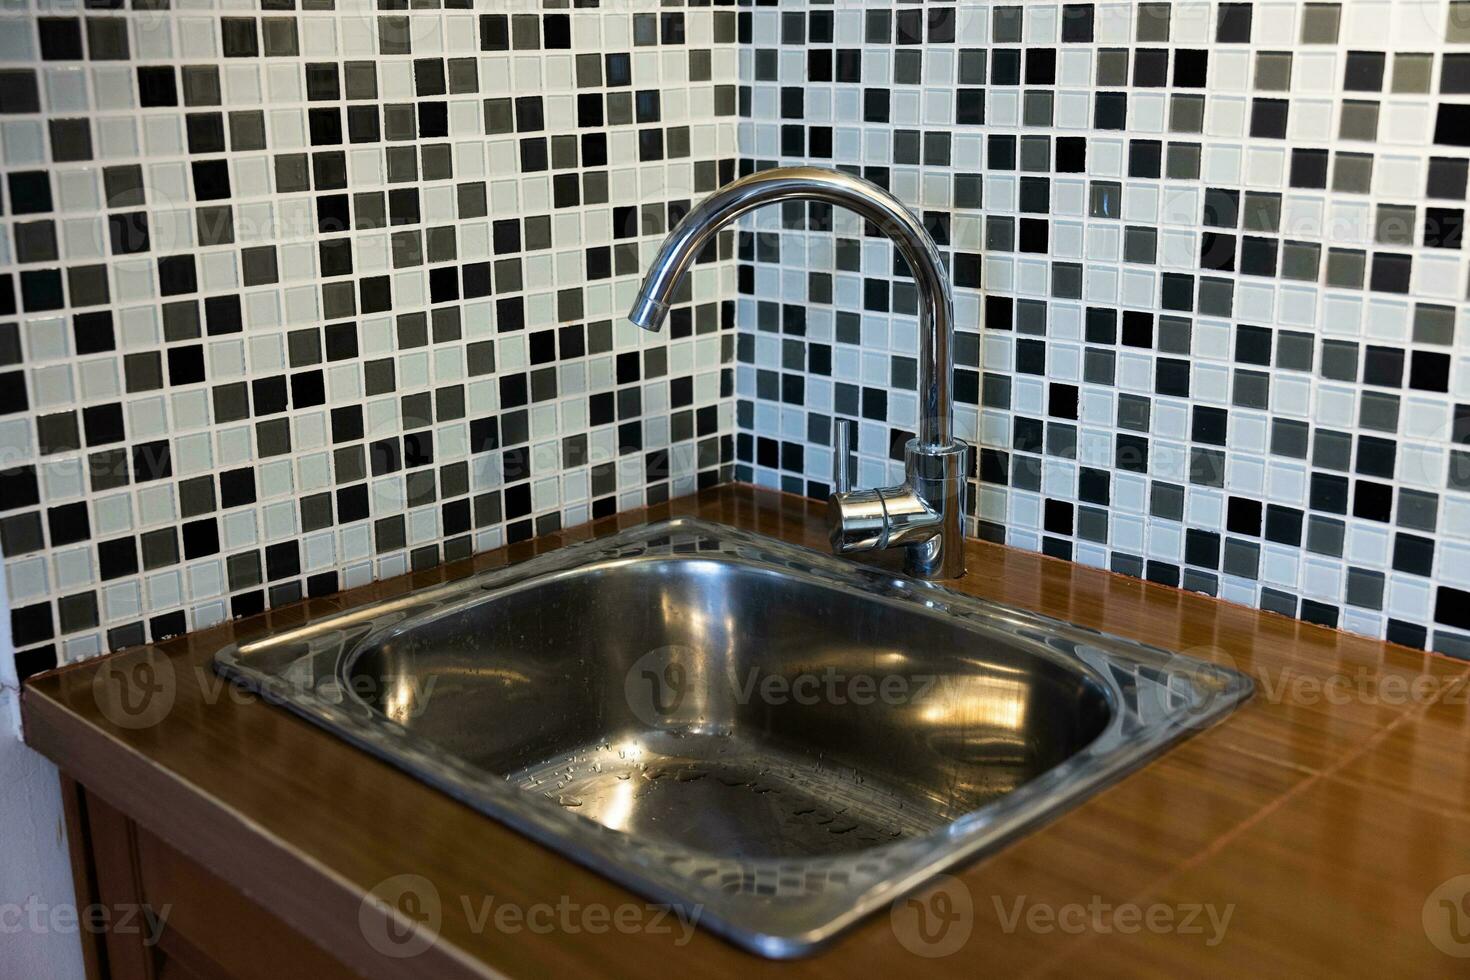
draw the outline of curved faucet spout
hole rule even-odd
[[[917,437],[920,450],[937,450],[952,446],[953,301],[949,280],[936,244],[916,217],[895,197],[870,182],[845,173],[812,167],[770,169],[745,177],[712,194],[686,216],[664,242],[629,313],[629,320],[644,329],[659,330],[666,316],[674,294],[698,254],[719,230],[748,212],[769,204],[800,200],[820,201],[851,210],[868,220],[895,243],[915,278],[919,303],[919,423]]]
[[[927,579],[959,577],[964,571],[964,535],[969,447],[953,437],[951,384],[954,313],[950,282],[937,246],[913,213],[889,193],[858,177],[826,169],[803,167],[766,170],[736,181],[705,199],[668,235],[630,311],[629,320],[646,329],[657,331],[666,317],[674,295],[699,253],[722,228],[757,207],[789,201],[817,201],[849,209],[873,224],[896,244],[915,278],[919,303],[919,433],[905,446],[905,483],[869,490],[851,490],[847,454],[855,442],[849,421],[834,428],[834,491],[829,500],[829,539],[839,555],[902,546],[908,572]]]

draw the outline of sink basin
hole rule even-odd
[[[1219,718],[1251,694],[1251,681],[1235,671],[967,596],[725,526],[680,518],[646,525],[224,650],[214,660],[220,671],[495,818],[657,901],[677,904],[704,926],[759,954],[801,956],[948,867],[975,858],[1082,800],[1171,743]]]

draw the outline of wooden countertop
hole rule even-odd
[[[657,518],[691,513],[819,548],[826,544],[822,504],[743,486],[728,486],[445,566],[36,676],[22,698],[27,741],[79,782],[292,923],[363,974],[386,977],[705,975],[834,978],[927,971],[930,976],[1396,976],[1467,975],[1470,960],[1446,955],[1430,939],[1470,956],[1470,898],[1459,909],[1459,946],[1442,899],[1461,900],[1470,878],[1435,892],[1447,880],[1470,873],[1470,664],[1387,644],[1002,546],[969,541],[969,572],[957,589],[1209,659],[1227,660],[1257,679],[1257,696],[1235,714],[1043,828],[956,874],[972,910],[931,946],[916,936],[912,915],[898,924],[880,914],[813,959],[764,962],[699,930],[681,943],[681,932],[504,932],[480,926],[486,898],[518,907],[642,903],[639,898],[293,716],[220,685],[207,662],[224,644]],[[400,873],[422,875],[442,899],[438,941],[414,958],[386,958],[364,942],[360,917],[368,889]],[[121,676],[157,683],[171,673],[171,709],[154,725],[124,728],[96,694]],[[968,927],[968,939],[951,955],[921,958],[907,947],[939,953]]]

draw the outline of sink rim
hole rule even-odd
[[[812,953],[878,909],[919,888],[935,875],[973,859],[1060,815],[1184,738],[1216,722],[1249,698],[1255,685],[1239,671],[845,560],[766,536],[698,518],[676,517],[561,547],[508,566],[481,572],[218,651],[213,658],[215,670],[464,803],[654,901],[684,906],[700,924],[753,953],[785,959]],[[649,548],[680,534],[712,542],[719,549],[687,556],[740,561],[777,573],[797,575],[827,587],[858,591],[864,598],[911,607],[908,611],[1002,629],[1037,654],[1087,676],[1107,697],[1112,716],[1097,736],[1073,755],[1006,794],[919,838],[898,841],[848,854],[818,858],[722,859],[757,875],[795,866],[846,873],[862,862],[885,861],[890,866],[858,892],[809,892],[797,906],[696,885],[669,865],[682,849],[640,841],[487,774],[370,707],[344,688],[340,680],[353,660],[385,637],[455,607],[543,583],[551,576],[628,558],[686,560],[682,554],[650,555]],[[1157,720],[1144,719],[1109,669],[1137,670],[1153,695],[1188,694],[1191,702]]]

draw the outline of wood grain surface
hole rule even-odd
[[[482,919],[486,905],[643,905],[641,899],[287,713],[222,686],[207,664],[225,644],[661,517],[688,513],[819,548],[825,547],[824,507],[811,501],[743,486],[726,486],[445,566],[36,676],[22,696],[27,741],[75,779],[367,977],[693,976],[850,978],[870,975],[1031,976],[1470,976],[1470,946],[1470,904],[1450,880],[1470,873],[1470,714],[1466,714],[1468,664],[997,545],[969,541],[969,574],[952,588],[1238,667],[1257,679],[1257,696],[1240,711],[1039,830],[918,896],[895,915],[878,915],[813,959],[764,962],[702,932],[499,929]],[[420,876],[437,899],[438,931],[414,957],[384,955],[365,937],[404,924],[364,896],[399,874]],[[170,708],[158,723],[129,728],[105,693],[118,679],[164,679],[172,690]]]

